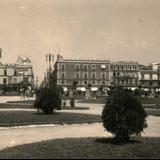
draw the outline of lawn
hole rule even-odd
[[[77,124],[88,123],[92,123],[101,122],[101,116],[99,115],[93,115],[74,113],[65,113],[63,112],[59,113],[55,113],[51,115],[46,115],[42,113],[38,113],[35,111],[0,111],[0,127],[9,126],[29,125],[38,124]]]
[[[9,101],[6,103],[13,104],[34,104],[34,101],[36,100],[19,100],[17,101]]]
[[[144,105],[142,106],[146,109],[160,109],[160,105],[150,104],[146,104],[148,105]]]
[[[5,149],[1,151],[0,152],[0,159],[9,159],[7,158],[14,159],[36,159],[34,158],[41,159],[65,159],[63,158],[70,159],[92,159],[90,158],[95,159],[119,158],[143,158],[147,159],[156,158],[160,158],[160,138],[154,138],[151,137],[147,138],[136,138],[136,140],[132,140],[131,142],[123,144],[116,144],[112,139],[106,138],[82,138],[59,139],[48,141],[23,145]]]
[[[29,109],[33,108],[33,105],[29,104],[13,104],[15,103],[11,104],[5,103],[0,103],[0,108],[24,108]]]
[[[142,104],[160,104],[160,98],[141,98]]]
[[[78,101],[80,103],[94,103],[97,104],[95,103],[100,104],[105,104],[105,103],[107,99],[107,97],[99,97],[101,98],[93,99],[87,99],[89,100],[86,99]],[[160,104],[160,98],[141,98],[142,105],[143,104]]]
[[[147,109],[145,110],[148,115],[156,116],[159,117],[160,115],[160,109]]]
[[[35,107],[31,104],[27,104],[23,103],[25,104],[22,104],[18,103],[20,104],[12,103],[0,103],[0,110],[1,108],[4,109],[6,108],[7,110],[7,108],[12,109],[17,108],[28,109],[32,109]],[[67,106],[63,107],[62,105],[61,109],[64,110],[87,110],[90,108],[88,107],[80,107],[76,106],[74,107]]]

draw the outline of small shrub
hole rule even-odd
[[[134,134],[140,134],[147,125],[145,120],[147,116],[143,107],[139,100],[137,98],[131,90],[120,88],[115,88],[117,89],[113,89],[110,93],[110,95],[107,100],[105,106],[103,110],[102,115],[103,124],[107,131],[111,132],[111,133],[115,134],[117,140],[129,140],[130,136]]]
[[[37,94],[36,99],[34,105],[35,108],[40,109],[46,114],[52,114],[54,110],[55,109],[56,109],[60,110],[61,108],[61,100],[60,95],[58,91],[59,90],[53,89],[45,88],[41,88],[37,91],[36,96]]]

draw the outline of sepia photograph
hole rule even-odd
[[[160,159],[160,0],[0,0],[0,159]]]

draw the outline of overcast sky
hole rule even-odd
[[[120,60],[137,61],[144,64],[152,62],[160,62],[160,0],[0,0],[0,46],[3,50],[3,61],[8,62],[15,62],[17,55],[27,55],[31,57],[33,63],[35,75],[38,75],[41,80],[46,69],[45,54],[48,53],[53,53],[57,54],[59,49],[64,58],[89,58],[108,59],[116,61]]]

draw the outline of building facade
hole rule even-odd
[[[35,83],[34,82],[34,77],[32,64],[30,59],[26,57],[18,57],[16,63],[12,64],[6,64],[0,63],[0,89],[2,93],[4,89],[4,88],[8,88],[10,90],[16,90],[18,85],[22,82],[25,81],[31,84]]]
[[[57,56],[57,60],[54,68],[57,79],[57,84],[58,86],[67,87],[67,88],[73,85],[74,82],[76,82],[77,86],[82,89],[83,88],[89,85],[90,85],[96,89],[98,89],[99,86],[110,86],[110,72],[109,74],[110,68],[110,61],[106,60],[79,60],[63,59],[63,57],[61,56]]]
[[[57,84],[59,86],[68,88],[73,85],[74,82],[78,82],[77,83],[78,88],[85,88],[90,84],[93,88],[98,89],[102,86],[108,87],[111,86],[122,86],[127,87],[133,90],[137,88],[141,88],[145,90],[146,91],[159,92],[160,94],[160,63],[153,63],[150,65],[145,66],[140,64],[137,62],[129,62],[123,61],[115,62],[111,62],[108,60],[81,60],[63,59],[63,57],[58,55],[55,64],[54,68],[54,72],[56,76]]]
[[[152,64],[147,66],[141,65],[140,68],[140,83],[141,87],[145,89],[147,92],[147,90],[150,91],[159,91],[160,85],[160,64],[158,63],[152,63]]]
[[[110,67],[111,81],[111,85],[114,86],[118,86],[122,85],[120,86],[133,87],[137,87],[139,84],[139,75],[140,73],[139,68],[139,64],[136,62],[112,62]]]

